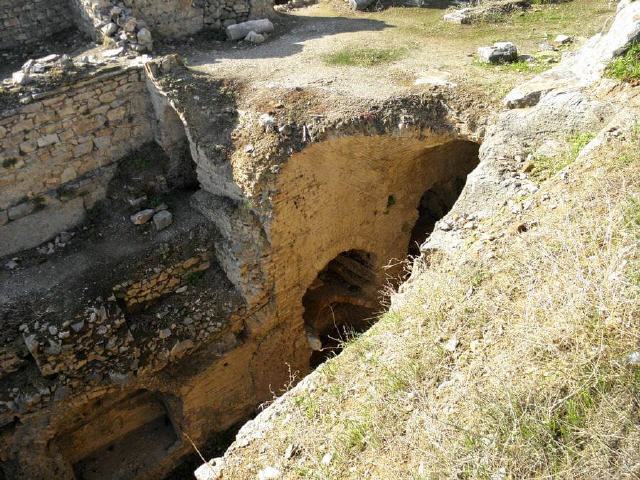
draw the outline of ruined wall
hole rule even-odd
[[[218,30],[230,24],[247,20],[252,9],[252,4],[249,0],[208,0],[197,2],[189,0],[129,0],[127,3],[136,17],[144,20],[153,32],[165,37],[179,37],[195,33],[205,28]],[[258,0],[253,8],[258,15],[266,9],[258,8],[262,6],[271,6],[270,0]]]
[[[0,0],[0,50],[25,45],[35,44],[47,37],[73,26],[73,19],[69,5],[69,0]]]
[[[111,7],[111,2],[108,0],[68,0],[70,3],[74,22],[78,29],[86,33],[95,40],[100,40],[99,28],[107,19],[107,15]]]
[[[153,32],[166,37],[179,37],[195,33],[203,28],[203,21],[204,13],[202,7],[197,6],[197,2],[193,2],[190,0],[165,0],[161,1],[153,0],[129,0],[128,5],[132,10],[133,15],[137,18],[144,20]]]
[[[57,90],[15,110],[3,112],[0,121],[0,256],[25,248],[36,246],[58,232],[79,222],[85,211],[104,195],[104,189],[113,172],[110,167],[124,155],[153,139],[150,117],[151,108],[142,71],[138,68],[105,73]]]

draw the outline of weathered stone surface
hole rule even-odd
[[[58,209],[50,209],[42,210],[9,223],[0,228],[0,257],[24,249],[35,247],[48,240],[61,231],[72,228],[79,224],[85,218],[85,211],[82,199],[78,198],[68,202],[62,203]]]
[[[157,231],[160,231],[168,227],[172,224],[173,220],[173,215],[167,210],[161,210],[153,215],[153,222]]]
[[[154,214],[154,209],[146,209],[133,214],[130,218],[131,222],[136,225],[141,225],[145,224],[150,221]]]
[[[482,47],[478,48],[478,56],[480,60],[486,63],[496,64],[512,62],[518,60],[518,53],[517,48],[512,42],[496,42],[493,46],[487,47]]]
[[[230,25],[226,28],[226,32],[229,39],[234,40],[239,40],[245,38],[251,31],[261,34],[274,32],[274,27],[271,21],[267,19],[260,19],[258,20],[253,20],[232,25]]]

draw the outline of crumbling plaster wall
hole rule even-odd
[[[57,233],[78,223],[87,209],[104,196],[106,184],[113,174],[113,164],[128,153],[153,139],[150,102],[141,68],[134,68],[104,73],[57,90],[14,110],[0,113],[0,256],[36,246]]]
[[[0,0],[0,50],[13,48],[20,46],[36,44],[43,39],[69,28],[73,27],[73,18],[68,0]]]

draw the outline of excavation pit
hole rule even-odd
[[[286,260],[276,260],[275,280],[281,316],[289,312],[302,318],[309,345],[309,367],[313,369],[339,350],[339,345],[349,331],[361,332],[367,329],[384,304],[383,289],[390,284],[395,286],[404,274],[404,261],[408,255],[418,255],[420,246],[430,235],[436,222],[449,212],[461,193],[468,175],[478,164],[479,145],[469,140],[394,136],[359,136],[338,138],[315,144],[290,158],[280,177],[281,198],[276,201],[276,215],[273,230],[273,249],[277,257],[286,250]]]

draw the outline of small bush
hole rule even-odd
[[[324,62],[329,65],[340,66],[354,66],[367,67],[390,63],[399,60],[405,53],[404,49],[394,48],[362,48],[346,47],[338,51],[324,56]]]
[[[623,55],[613,60],[606,69],[606,74],[610,77],[627,82],[636,82],[640,81],[640,43],[636,43]]]

